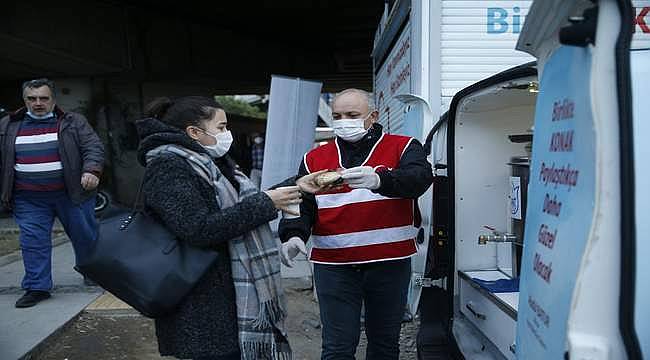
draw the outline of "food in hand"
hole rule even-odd
[[[316,177],[314,181],[317,185],[322,187],[329,186],[335,186],[343,183],[343,179],[339,173],[335,171],[329,171],[321,174]]]

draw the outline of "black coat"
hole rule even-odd
[[[178,144],[197,152],[206,152],[203,148],[181,131],[154,119],[145,119],[137,123],[138,132],[142,140],[138,152],[139,162],[146,166],[143,190],[146,209],[159,219],[183,241],[219,252],[220,257],[216,264],[208,271],[174,313],[163,318],[155,319],[160,355],[172,355],[179,358],[192,358],[210,356],[225,356],[238,352],[238,341],[235,296],[227,247],[227,241],[276,218],[277,212],[270,198],[264,192],[251,196],[231,208],[219,209],[214,188],[197,175],[184,159],[172,154],[161,156],[146,164],[145,157],[147,152],[158,146],[166,144]],[[222,159],[218,163],[220,169],[232,183],[233,162]]]

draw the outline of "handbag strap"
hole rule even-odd
[[[144,177],[140,184],[138,188],[137,194],[132,208],[130,214],[126,218],[122,219],[119,228],[122,231],[127,229],[127,228],[139,213],[145,214],[144,207],[143,195],[142,191],[144,183]]]
[[[132,209],[132,213],[143,212],[145,207],[144,204],[144,200],[143,187],[145,180],[144,175],[140,183],[134,202]]]

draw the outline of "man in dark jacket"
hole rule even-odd
[[[55,104],[55,90],[53,81],[45,79],[27,81],[22,85],[24,107],[0,120],[0,200],[5,208],[11,210],[20,229],[20,241],[25,269],[22,286],[27,292],[15,303],[18,308],[30,307],[49,297],[52,286],[51,267],[51,234],[55,216],[60,220],[75,249],[75,255],[78,260],[90,249],[97,236],[97,222],[94,215],[95,196],[104,161],[103,145],[83,115],[65,112]]]
[[[282,241],[281,258],[286,265],[291,266],[293,257],[304,250],[304,244],[311,236],[312,246],[309,258],[314,264],[314,277],[323,326],[322,337],[322,359],[353,359],[359,341],[361,308],[365,304],[365,329],[368,340],[367,359],[398,359],[401,322],[405,310],[411,273],[411,256],[416,253],[415,236],[418,217],[416,201],[433,182],[433,173],[421,144],[413,138],[384,133],[381,125],[376,123],[378,115],[367,92],[355,89],[348,89],[338,94],[332,104],[333,128],[337,137],[334,141],[308,152],[299,166],[299,176],[325,169],[336,170],[342,175],[343,185],[315,195],[305,194],[300,208],[301,216],[295,219],[284,219],[280,222],[279,234]]]

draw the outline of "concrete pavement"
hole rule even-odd
[[[44,341],[49,337],[63,329],[85,310],[91,313],[110,309],[113,313],[126,310],[132,312],[129,307],[107,293],[102,296],[103,290],[98,287],[88,287],[84,285],[82,276],[72,269],[75,261],[72,245],[64,235],[53,238],[53,252],[52,263],[54,287],[51,298],[40,303],[34,307],[25,309],[16,309],[14,303],[24,292],[20,286],[24,272],[20,250],[0,257],[0,359],[5,360],[38,358]],[[298,255],[292,268],[282,267],[282,276],[286,278],[306,278],[311,281],[311,266],[303,255]],[[0,222],[0,230],[8,231],[17,230],[11,218],[2,218]],[[57,230],[62,230],[57,223]]]
[[[7,256],[19,260],[14,262],[0,261],[4,265],[0,267],[0,359],[7,360],[20,359],[38,346],[44,340],[78,315],[83,309],[100,296],[102,292],[101,288],[84,286],[82,277],[72,268],[74,264],[74,254],[71,244],[68,240],[53,248],[53,279],[55,287],[51,298],[40,303],[34,307],[25,309],[18,309],[14,307],[15,302],[23,293],[20,284],[23,274],[22,260],[15,254]]]

